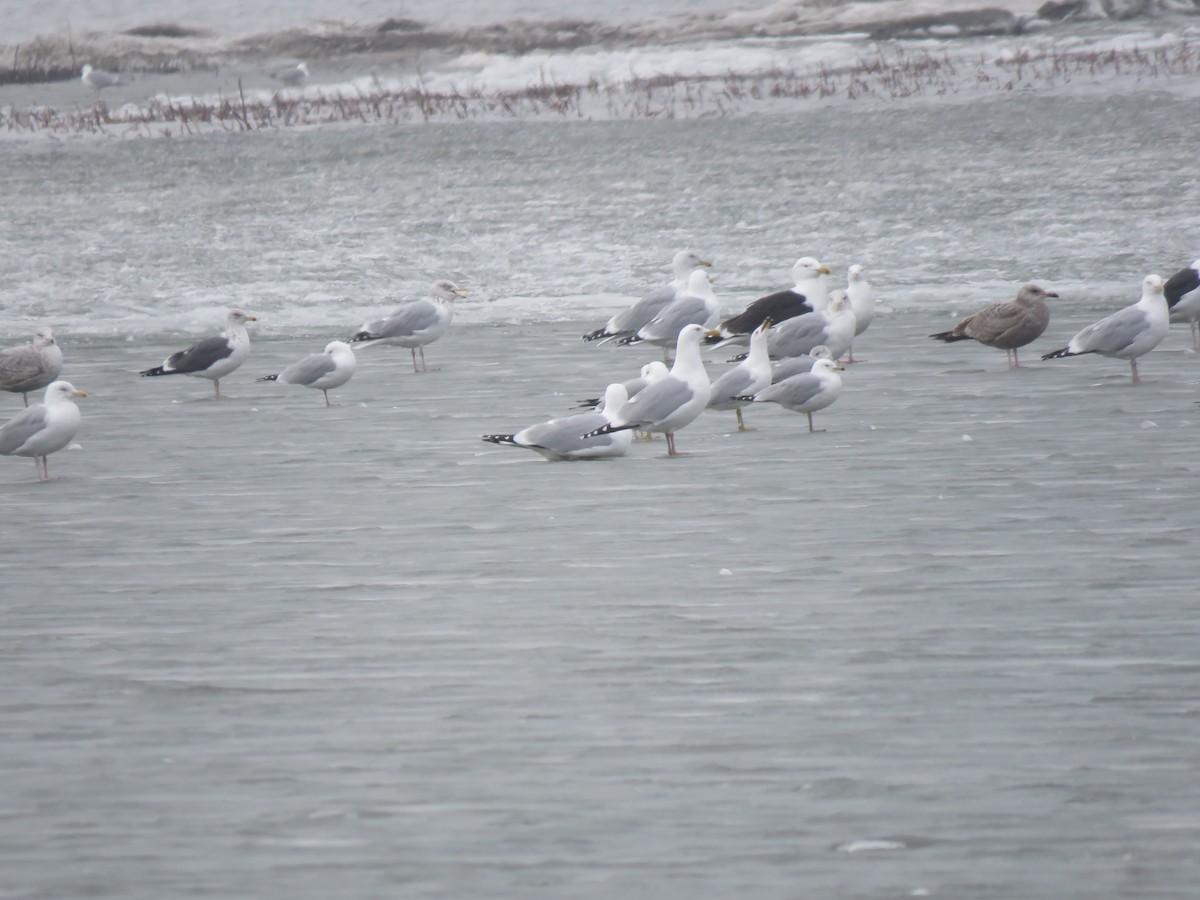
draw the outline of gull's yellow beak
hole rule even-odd
[[[88,393],[86,391],[78,390],[73,391],[73,396],[80,398],[87,397]]]
[[[819,274],[828,275],[832,274],[830,269],[826,265],[821,265],[818,269]]]

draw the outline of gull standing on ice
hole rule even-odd
[[[0,455],[15,455],[35,458],[40,482],[49,481],[47,455],[67,446],[80,426],[81,415],[72,398],[87,397],[86,392],[77,390],[67,381],[55,381],[46,388],[43,402],[21,410],[16,416],[0,427]]]
[[[643,342],[653,343],[662,347],[665,359],[669,359],[669,348],[675,345],[683,327],[692,324],[698,324],[707,330],[716,322],[719,315],[719,306],[707,272],[698,268],[691,273],[683,294],[666,306],[648,323],[638,330],[636,334],[621,339],[618,344],[627,345]]]
[[[0,390],[22,394],[24,406],[28,407],[28,392],[44,388],[57,378],[63,366],[63,356],[50,327],[42,326],[37,329],[32,343],[0,350]]]
[[[806,414],[810,434],[824,429],[814,429],[812,412],[828,407],[838,398],[842,388],[842,380],[837,373],[843,369],[833,361],[821,359],[816,361],[810,372],[793,376],[768,387],[751,398],[755,402],[775,402],[787,409]]]
[[[712,263],[690,250],[680,250],[673,258],[672,267],[674,278],[667,284],[655,289],[628,308],[610,318],[606,325],[583,336],[584,341],[601,340],[602,344],[610,340],[632,335],[649,322],[668,304],[675,300],[685,290],[690,273],[697,267],[711,267]]]
[[[1034,341],[1045,331],[1050,319],[1050,312],[1045,300],[1049,298],[1059,298],[1056,294],[1031,283],[1022,286],[1014,300],[992,303],[976,313],[961,320],[950,331],[933,334],[929,336],[946,342],[974,340],[982,344],[1006,351],[1009,370],[1019,368],[1018,349]]]
[[[1200,289],[1200,259],[1196,259],[1190,266],[1178,271],[1167,280],[1164,286],[1164,295],[1170,311],[1170,322],[1188,322],[1191,332],[1193,350],[1200,351]]]
[[[772,369],[767,347],[770,319],[763,319],[751,336],[749,352],[746,359],[720,376],[711,386],[709,408],[720,410],[735,410],[739,432],[753,430],[744,425],[742,409],[749,401],[744,397],[756,394],[770,385],[772,381]]]
[[[433,283],[429,298],[418,300],[399,307],[387,318],[366,322],[351,339],[351,343],[362,343],[364,347],[378,344],[402,346],[410,349],[414,372],[428,372],[423,347],[435,341],[445,333],[452,322],[454,300],[467,296],[467,290],[444,278]],[[420,369],[417,363],[418,350],[420,354]]]
[[[234,371],[245,361],[250,349],[250,342],[245,323],[249,321],[257,321],[256,317],[236,308],[229,308],[225,322],[226,328],[220,335],[204,339],[186,349],[172,354],[161,365],[139,372],[143,377],[182,374],[209,379],[214,383],[214,399],[223,399],[219,389],[219,380]]]
[[[89,64],[85,64],[81,71],[81,80],[83,84],[93,89],[98,94],[102,89],[121,84],[121,80],[118,74],[94,68]]]
[[[603,412],[580,413],[554,419],[528,427],[515,434],[491,434],[482,436],[482,440],[493,443],[521,447],[538,452],[549,460],[593,459],[622,456],[628,451],[632,440],[631,432],[624,430],[595,434],[589,432],[611,423],[616,412],[628,399],[623,385],[615,383],[608,386],[605,394]]]
[[[870,284],[863,275],[863,265],[853,264],[848,268],[846,294],[855,315],[855,337],[859,336],[866,330],[873,320],[875,306]],[[851,345],[847,362],[852,364],[856,362]]]
[[[825,309],[795,317],[772,327],[769,333],[768,349],[772,358],[780,359],[808,354],[819,345],[826,345],[834,359],[839,358],[849,349],[854,336],[855,318],[844,290],[830,292],[829,302]]]
[[[675,363],[668,374],[647,386],[635,397],[624,403],[615,413],[609,423],[584,435],[588,437],[620,430],[634,429],[665,434],[670,458],[680,456],[675,447],[674,440],[675,432],[693,422],[706,408],[711,393],[711,385],[700,355],[700,346],[706,328],[694,323],[685,326],[678,335]]]
[[[1164,295],[1164,283],[1160,276],[1151,274],[1143,280],[1142,296],[1139,301],[1085,328],[1075,335],[1065,347],[1044,355],[1042,359],[1055,359],[1095,352],[1107,357],[1128,359],[1131,367],[1132,383],[1140,383],[1136,359],[1154,349],[1167,335],[1169,328],[1169,312]]]
[[[356,358],[350,346],[343,341],[332,341],[327,344],[323,353],[311,355],[289,366],[279,373],[261,377],[258,381],[274,381],[281,384],[298,385],[322,390],[327,408],[331,405],[328,395],[328,390],[341,386],[351,378],[356,368]]]
[[[794,317],[824,309],[828,302],[828,295],[823,276],[831,271],[812,257],[800,258],[793,266],[792,275],[795,283],[792,288],[767,295],[754,301],[741,313],[727,319],[706,338],[706,343],[747,344],[750,335],[766,318],[777,324]]]

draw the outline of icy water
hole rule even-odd
[[[77,447],[51,457],[52,485],[36,485],[32,461],[3,458],[0,897],[315,897],[1192,897],[1200,870],[1196,786],[1200,714],[1194,545],[1198,361],[1181,330],[1141,363],[1148,384],[1131,386],[1126,363],[1092,357],[1040,363],[1083,324],[1134,299],[1146,272],[1169,274],[1198,255],[1192,104],[1159,94],[857,109],[733,120],[383,128],[132,143],[0,144],[6,207],[0,329],[9,345],[47,321],[65,346],[65,376],[89,392]],[[709,413],[678,435],[685,459],[666,460],[661,440],[609,462],[560,464],[478,439],[552,416],[634,372],[653,352],[586,345],[578,338],[662,276],[671,253],[687,244],[715,257],[718,295],[729,312],[784,282],[796,255],[865,264],[884,311],[858,343],[843,395],[807,434],[802,416],[754,407],[751,434],[733,433],[731,413]],[[450,334],[427,351],[436,373],[412,375],[406,350],[370,349],[328,410],[316,392],[255,382],[439,278],[471,285]],[[1002,352],[925,337],[1029,279],[1061,293],[1049,330],[1008,373]],[[136,376],[217,322],[229,301],[258,314],[252,356],[214,403],[208,382]]]

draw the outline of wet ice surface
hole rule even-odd
[[[1198,688],[1194,545],[1198,360],[1180,326],[1140,367],[1149,384],[1130,386],[1127,363],[1097,358],[1037,361],[1098,315],[1135,300],[1141,276],[1194,260],[1197,209],[1186,103],[1148,96],[707,122],[433,128],[58,148],[2,147],[9,215],[0,225],[11,273],[0,294],[6,344],[45,319],[64,343],[67,378],[88,392],[77,448],[51,457],[52,485],[35,485],[32,461],[0,458],[3,503],[0,864],[6,897],[663,896],[1189,897],[1196,884]],[[781,280],[797,255],[813,251],[836,268],[863,261],[885,309],[857,344],[843,394],[807,435],[803,417],[772,407],[747,412],[756,433],[736,434],[732,413],[709,413],[678,436],[686,459],[666,460],[661,440],[606,463],[557,463],[478,439],[555,415],[633,373],[656,352],[588,346],[578,339],[654,279],[683,244],[717,257],[717,294],[730,312]],[[255,382],[445,275],[472,286],[450,333],[426,351],[433,374],[413,376],[407,350],[369,349],[329,410],[316,392]],[[1001,352],[926,337],[1031,278],[1061,293],[1048,331],[1009,373]],[[215,325],[231,298],[257,314],[251,358],[213,402],[207,381],[135,375]]]
[[[548,464],[534,453],[482,444],[477,436],[557,413],[635,358],[582,345],[571,326],[462,327],[429,350],[442,371],[413,376],[404,351],[364,353],[359,372],[326,410],[315,393],[231,377],[218,403],[202,381],[134,378],[145,352],[99,345],[74,377],[91,389],[79,450],[56,454],[53,486],[33,485],[31,462],[6,459],[5,609],[5,872],[13,896],[158,896],[185,891],[262,896],[633,895],[792,895],[893,896],[924,888],[939,896],[1094,895],[1125,890],[1183,897],[1194,883],[1197,669],[1194,600],[1195,356],[1158,352],[1143,367],[1155,383],[1132,387],[1121,363],[1087,358],[1006,373],[1002,353],[929,342],[922,320],[897,315],[872,326],[840,401],[817,416],[826,433],[807,435],[802,417],[772,408],[749,411],[756,433],[732,432],[733,415],[710,413],[678,436],[687,458],[667,460],[662,443],[638,444],[623,461]],[[304,348],[296,341],[261,342],[246,369],[272,371]]]

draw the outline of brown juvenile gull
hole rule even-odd
[[[1164,295],[1164,283],[1160,276],[1151,274],[1144,279],[1141,298],[1136,302],[1085,328],[1076,334],[1066,346],[1043,356],[1043,360],[1061,358],[1090,353],[1098,353],[1103,356],[1130,360],[1132,381],[1136,384],[1140,382],[1136,359],[1154,349],[1167,335],[1169,328],[1169,312]]]
[[[1050,313],[1045,299],[1059,297],[1056,293],[1046,291],[1036,284],[1025,284],[1019,291],[1014,300],[993,303],[976,313],[961,320],[950,331],[934,334],[929,336],[946,342],[974,340],[987,346],[1005,350],[1009,369],[1020,368],[1017,350],[1037,339],[1045,330],[1049,322]]]
[[[21,410],[15,417],[0,427],[0,455],[15,455],[35,458],[40,482],[49,481],[47,455],[65,447],[75,435],[82,417],[72,398],[88,396],[85,392],[77,390],[67,381],[55,381],[47,387],[43,402]]]
[[[214,382],[214,399],[222,399],[219,387],[219,379],[233,372],[243,363],[249,352],[250,346],[249,336],[245,327],[246,321],[257,321],[256,317],[236,308],[230,308],[226,316],[226,329],[218,336],[207,338],[186,349],[172,354],[161,365],[139,372],[143,377],[183,374],[206,378]]]
[[[63,357],[50,327],[44,326],[37,329],[32,343],[0,350],[0,390],[22,394],[24,406],[29,406],[27,393],[47,386],[57,378],[62,369]]]

